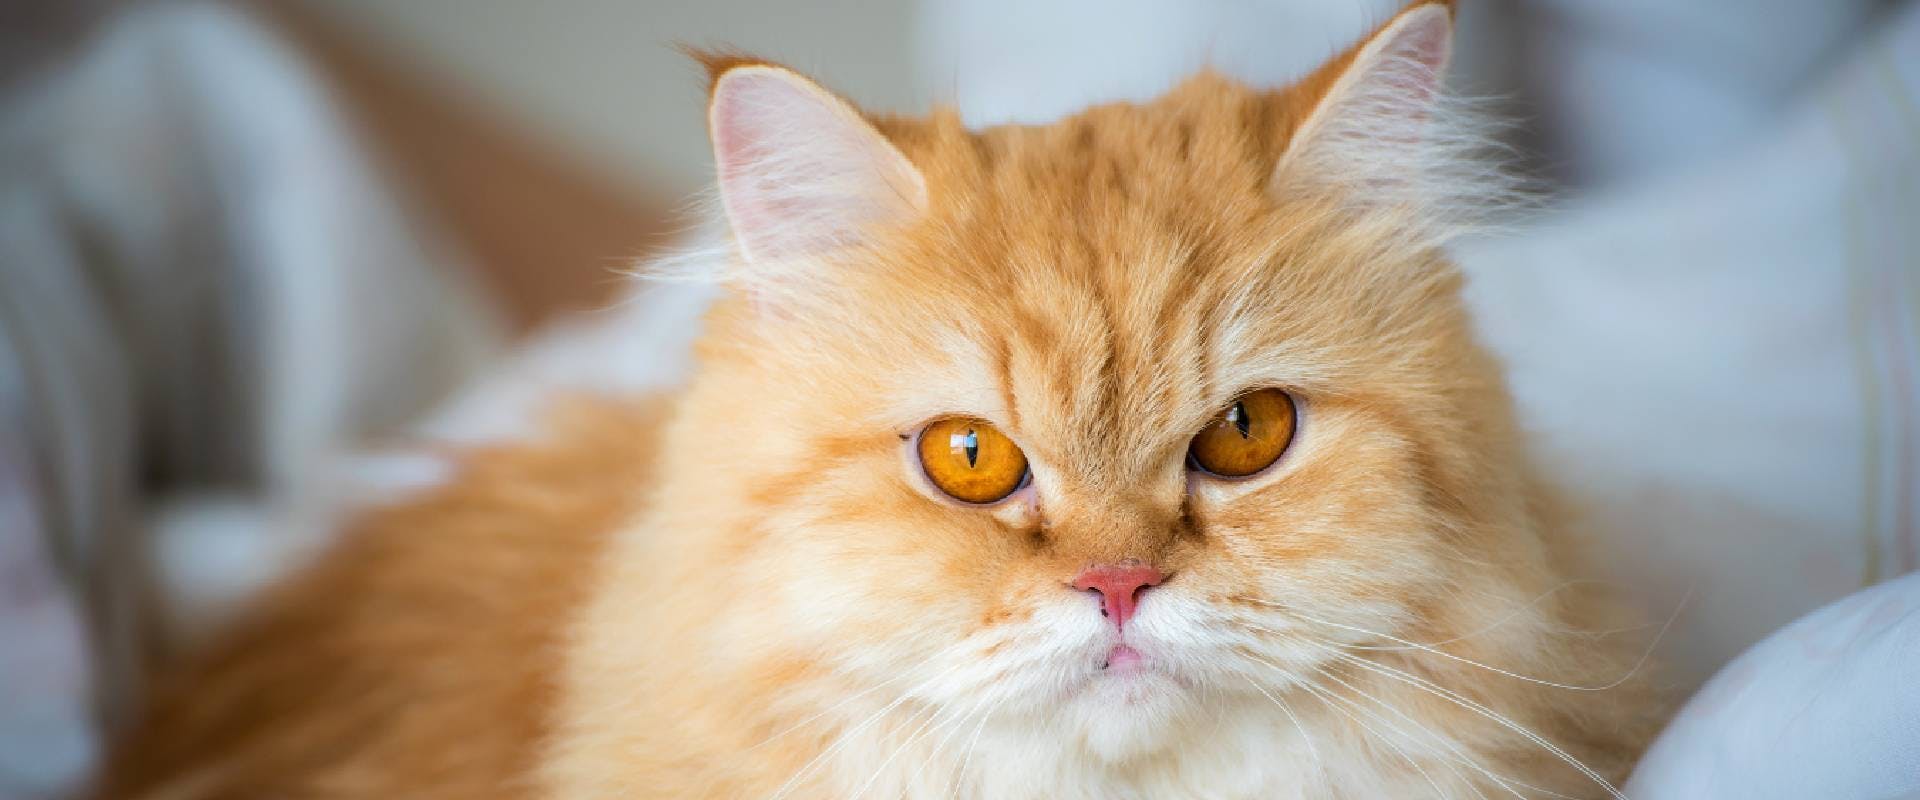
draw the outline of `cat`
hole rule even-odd
[[[967,131],[950,110],[916,120],[867,114],[793,70],[758,58],[709,54],[709,120],[729,241],[658,270],[726,287],[705,320],[689,385],[670,399],[579,399],[558,405],[541,437],[466,453],[452,483],[362,518],[323,561],[270,594],[218,647],[163,681],[144,723],[116,749],[100,791],[104,798],[408,797],[412,798],[657,797],[1306,798],[1620,796],[1617,787],[1665,714],[1639,641],[1602,587],[1580,580],[1572,532],[1527,464],[1498,366],[1476,342],[1443,248],[1503,186],[1464,154],[1477,139],[1439,87],[1451,46],[1452,5],[1416,1],[1353,48],[1290,87],[1265,92],[1204,72],[1149,103],[1102,105],[1051,125]]]

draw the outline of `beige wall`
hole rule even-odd
[[[804,68],[862,103],[881,108],[911,109],[918,106],[911,56],[914,3],[904,0],[576,0],[537,3],[527,0],[300,0],[312,10],[339,20],[474,92],[485,103],[508,112],[514,120],[548,134],[653,193],[677,198],[703,187],[710,162],[704,138],[701,77],[691,62],[673,48],[676,43],[710,46],[730,45]]]

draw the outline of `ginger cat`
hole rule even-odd
[[[1336,798],[1612,796],[1664,713],[1608,600],[1574,581],[1570,538],[1526,468],[1499,368],[1474,341],[1443,246],[1500,187],[1462,153],[1476,141],[1439,89],[1451,37],[1451,5],[1424,1],[1293,87],[1263,92],[1205,73],[1150,103],[1104,105],[1051,125],[966,131],[950,111],[917,120],[869,116],[789,69],[748,58],[711,57],[710,119],[729,243],[675,263],[728,289],[708,316],[690,386],[662,402],[579,402],[561,408],[543,440],[468,454],[457,480],[413,502],[371,514],[317,567],[276,591],[224,644],[164,684],[144,724],[118,749],[101,791],[108,798],[613,798],[617,797]]]

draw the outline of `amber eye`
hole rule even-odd
[[[1205,472],[1224,477],[1244,477],[1261,471],[1276,461],[1293,440],[1296,424],[1296,408],[1290,396],[1284,391],[1268,388],[1248,393],[1234,402],[1192,439],[1189,452],[1192,463]]]
[[[1027,462],[1023,453],[1010,439],[990,424],[976,419],[951,418],[933,422],[922,431],[917,443],[918,456],[925,474],[940,490],[961,501],[979,504],[992,503],[1005,498],[1019,488],[1026,478]]]

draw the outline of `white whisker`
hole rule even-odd
[[[1657,646],[1689,601],[1692,593],[1690,589],[1632,667],[1627,672],[1611,682],[1596,686],[1581,686],[1556,682],[1514,672],[1460,656],[1426,645],[1352,625],[1319,619],[1283,605],[1261,601],[1253,601],[1260,605],[1276,609],[1285,614],[1310,622],[1392,641],[1411,649],[1429,653],[1464,664],[1476,667],[1519,680],[1551,687],[1574,691],[1595,692],[1613,689],[1629,681],[1643,668]],[[1360,649],[1351,645],[1338,645],[1344,649]]]
[[[954,735],[965,729],[967,720],[971,719],[975,713],[986,706],[987,700],[983,698],[970,707],[955,714],[951,719],[936,726],[935,730],[945,731],[934,744],[927,757],[907,778],[906,783],[909,786],[913,785],[937,757]]]
[[[1455,755],[1459,761],[1492,779],[1510,793],[1520,797],[1518,793],[1511,789],[1503,779],[1484,768],[1465,755],[1447,738],[1435,734],[1428,728],[1382,700],[1359,689],[1322,668],[1314,667],[1315,671],[1324,677],[1339,683],[1355,693],[1396,714],[1429,736]],[[1256,657],[1253,659],[1275,670],[1282,670],[1278,666]],[[1482,800],[1486,800],[1485,795],[1469,783],[1469,788]],[[1397,733],[1406,734],[1397,727],[1384,720],[1379,720],[1384,724],[1389,726]],[[1456,768],[1450,766],[1456,775],[1465,778]],[[1283,710],[1287,710],[1288,716],[1293,717],[1292,712],[1283,706]],[[1267,693],[1261,689],[1263,695]]]
[[[1312,756],[1317,770],[1324,772],[1324,764],[1311,736],[1301,721],[1288,704],[1276,697],[1250,678],[1247,678],[1248,683],[1260,693],[1281,709],[1292,722],[1298,731]]]
[[[967,772],[976,746],[987,722],[993,713],[1003,704],[1013,697],[1008,695],[993,703],[981,716],[971,736],[963,758],[958,767],[958,772],[954,784],[954,798],[959,797],[961,783],[967,779]]]
[[[1455,763],[1463,764],[1487,777],[1514,796],[1526,800],[1512,786],[1525,784],[1505,778],[1492,772],[1460,750],[1449,738],[1435,733],[1429,728],[1376,695],[1367,692],[1324,669],[1316,667],[1316,671],[1326,678],[1335,681],[1353,693],[1370,701],[1404,720],[1438,743],[1455,756]],[[1485,795],[1470,785],[1476,795],[1485,800]]]
[[[1586,579],[1575,579],[1566,581],[1509,610],[1507,614],[1494,622],[1473,631],[1441,640],[1416,644],[1402,645],[1351,645],[1349,649],[1360,650],[1378,650],[1382,651],[1416,649],[1423,647],[1435,647],[1474,638],[1496,630],[1517,618],[1524,612],[1535,607],[1542,601],[1569,587],[1587,584],[1605,584],[1605,581]],[[1612,633],[1620,631],[1607,631],[1602,633]]]
[[[1351,712],[1338,706],[1334,705],[1332,701],[1345,701],[1326,690],[1302,681],[1301,688],[1321,700],[1323,704],[1347,717],[1388,747],[1406,761],[1434,790],[1436,799],[1444,797],[1445,793],[1427,771],[1395,741],[1383,735]]]
[[[1333,645],[1320,645],[1327,648],[1333,656],[1374,672],[1392,677],[1481,715],[1522,736],[1581,772],[1618,800],[1627,800],[1625,795],[1597,772],[1550,741],[1480,703],[1418,676],[1350,654],[1340,652]]]
[[[966,662],[957,660],[953,665],[904,692],[895,700],[867,717],[855,726],[842,732],[830,746],[812,758],[771,796],[770,800],[779,800],[795,787],[801,779],[808,775],[833,753],[837,752],[856,734],[873,724],[921,689],[956,670]]]
[[[857,800],[865,795],[866,791],[874,784],[885,771],[888,766],[917,741],[920,737],[941,715],[943,708],[936,705],[929,707],[926,721],[922,723],[904,738],[899,746],[874,769],[873,773],[852,795],[853,800]],[[915,715],[908,717],[909,722],[918,715],[917,711]]]
[[[799,729],[804,726],[825,716],[840,708],[880,689],[893,684],[905,678],[907,673],[901,673],[894,677],[876,684],[853,694],[775,733],[743,752],[750,753]]]

